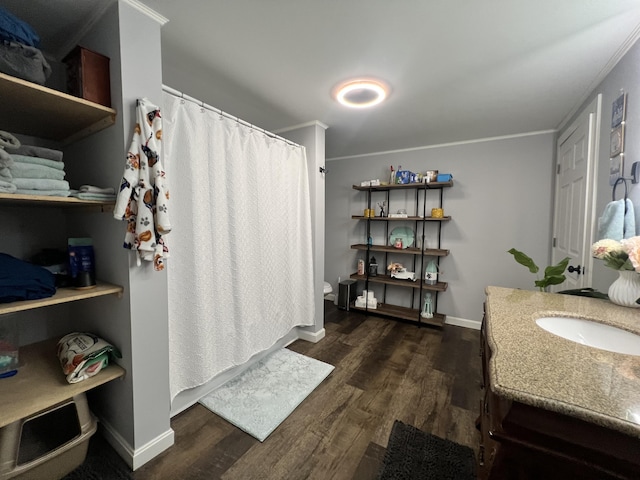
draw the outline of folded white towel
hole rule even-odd
[[[113,187],[105,188],[98,187],[90,185],[84,185],[80,186],[79,191],[85,193],[104,194],[111,195],[115,194],[115,190]]]
[[[106,194],[94,193],[86,192],[72,191],[70,196],[78,198],[84,200],[90,200],[107,202],[111,202],[111,201],[115,202],[116,196],[115,194]]]

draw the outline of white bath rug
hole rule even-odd
[[[334,368],[333,366],[306,356],[296,353],[285,348],[276,351],[251,367],[237,377],[224,384],[200,400],[201,404],[239,428],[263,442],[330,373]]]

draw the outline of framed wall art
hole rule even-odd
[[[609,159],[610,161],[609,183],[612,187],[619,177],[623,176],[624,166],[624,155],[619,155]]]
[[[624,150],[624,125],[620,124],[611,131],[610,138],[610,157],[614,157],[620,155]]]
[[[614,129],[620,125],[625,120],[626,108],[626,93],[622,93],[612,104],[612,115],[611,128]]]

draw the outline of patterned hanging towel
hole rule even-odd
[[[114,210],[114,218],[127,221],[127,229],[124,242],[124,248],[138,251],[138,266],[141,260],[152,261],[156,271],[164,270],[164,258],[168,258],[168,249],[165,237],[171,230],[171,226],[168,213],[169,193],[168,183],[161,161],[162,118],[159,108],[145,99],[138,99],[137,104],[137,122],[134,130],[131,144],[126,157],[125,167]]]

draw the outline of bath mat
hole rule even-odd
[[[475,480],[475,457],[472,449],[421,431],[414,427],[396,420],[393,425],[384,459],[383,464],[378,476],[378,480],[420,479],[425,480]]]
[[[210,410],[259,440],[263,442],[329,374],[334,368],[333,366],[286,349],[281,349],[274,352],[252,366],[237,377],[224,384],[200,400],[200,403]]]

